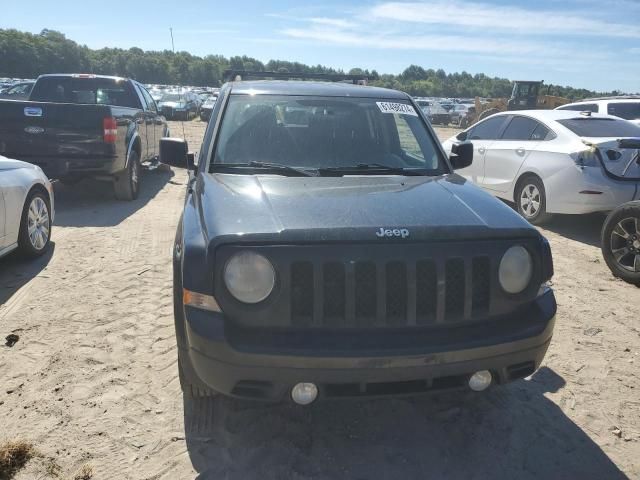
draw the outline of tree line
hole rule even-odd
[[[0,29],[0,77],[21,78],[34,78],[43,73],[66,73],[77,72],[124,76],[135,79],[143,83],[218,87],[224,82],[223,73],[228,69],[305,73],[360,74],[368,76],[372,85],[401,90],[415,96],[458,97],[509,97],[512,87],[510,80],[481,74],[459,73],[447,73],[441,69],[428,69],[412,64],[399,75],[385,74],[353,67],[349,72],[320,65],[311,66],[296,62],[273,60],[265,63],[247,56],[234,56],[229,58],[219,55],[196,56],[187,52],[157,51],[145,51],[136,47],[128,49],[112,48],[92,49],[68,39],[63,33],[46,29],[37,35],[12,29]],[[550,93],[574,100],[593,96],[621,94],[621,92],[597,92],[565,86],[550,85]]]

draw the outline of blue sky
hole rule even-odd
[[[177,49],[197,54],[249,55],[264,61],[274,58],[348,69],[352,67],[375,69],[381,73],[399,73],[410,64],[448,71],[465,71],[518,79],[536,79],[590,89],[640,92],[640,0],[538,0],[534,2],[518,2],[502,0],[435,0],[419,1],[317,0],[308,2],[285,0],[228,2],[206,0],[110,2],[91,0],[31,0],[26,8],[4,7],[0,19],[0,27],[37,32],[44,28],[60,30],[73,40],[93,48],[104,46],[161,50],[171,47],[169,27],[173,27]]]

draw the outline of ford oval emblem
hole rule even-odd
[[[24,129],[24,130],[26,133],[33,134],[39,134],[44,133],[45,129],[41,127],[35,126],[29,126]]]
[[[43,112],[42,108],[38,107],[25,107],[24,110],[24,115],[30,117],[41,117],[43,113]]]

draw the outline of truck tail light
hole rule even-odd
[[[117,137],[117,122],[116,118],[112,117],[105,117],[103,121],[104,134],[103,138],[105,143],[113,144],[116,143]]]

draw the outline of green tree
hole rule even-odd
[[[69,39],[62,33],[47,28],[37,35],[12,29],[0,29],[0,77],[33,78],[44,73],[64,73],[73,72],[128,76],[144,83],[197,85],[202,86],[220,86],[224,81],[223,74],[226,69],[287,72],[292,73],[320,73],[343,74],[343,70],[319,65],[310,65],[284,60],[270,60],[265,64],[254,58],[245,55],[228,58],[220,55],[195,56],[187,52],[157,51],[145,51],[136,47],[127,49],[107,48],[92,50]],[[350,69],[348,73],[368,76],[372,85],[405,91],[415,96],[458,97],[509,97],[513,85],[508,79],[490,77],[481,73],[473,75],[465,71],[458,73],[447,73],[442,69],[425,68],[416,64],[408,66],[400,75],[383,74],[356,67]],[[550,84],[549,93],[574,100],[592,96],[618,94],[622,92],[598,92]]]

